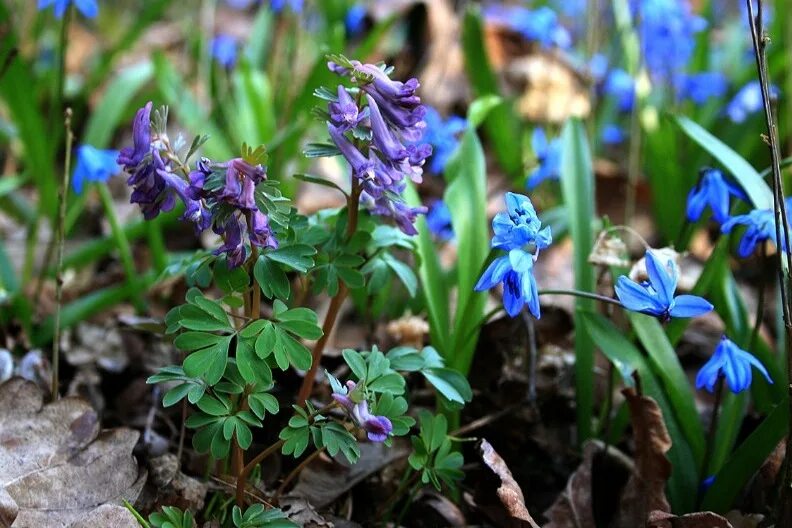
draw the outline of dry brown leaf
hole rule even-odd
[[[635,443],[635,468],[626,485],[621,500],[621,506],[616,526],[631,528],[643,525],[652,511],[670,511],[670,506],[665,495],[665,486],[671,474],[671,464],[665,454],[671,447],[672,443],[664,422],[662,412],[656,402],[648,396],[638,395],[634,389],[628,387],[622,391],[629,406]]]
[[[602,450],[602,444],[595,442],[586,442],[583,451],[583,460],[577,470],[570,477],[564,491],[544,514],[550,521],[543,528],[596,528],[593,512],[592,485],[592,469],[594,456]]]
[[[681,516],[676,516],[663,511],[652,511],[646,524],[646,528],[733,528],[729,521],[723,517],[712,512],[699,512],[688,514]]]
[[[479,448],[482,458],[485,463],[501,480],[501,485],[497,490],[497,494],[501,502],[506,508],[511,516],[516,519],[523,521],[533,528],[539,528],[538,524],[532,518],[525,505],[525,501],[524,496],[519,486],[513,477],[505,462],[486,439],[482,439]]]
[[[141,473],[132,452],[138,438],[137,431],[120,428],[99,433],[99,423],[95,412],[85,401],[67,397],[44,406],[42,393],[33,383],[14,377],[0,386],[0,526],[17,528],[81,526],[82,520],[109,515],[107,508],[95,513],[104,504],[120,505],[123,499],[135,502],[145,481],[145,473]]]

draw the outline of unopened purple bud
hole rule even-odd
[[[126,171],[131,173],[150,151],[151,135],[151,126],[150,115],[153,104],[149,101],[145,106],[137,111],[133,126],[133,138],[134,146],[124,148],[119,152],[118,163],[123,166]]]
[[[272,231],[269,225],[268,217],[257,209],[250,215],[249,236],[251,244],[261,248],[269,247],[270,248],[277,248],[279,244]]]
[[[394,162],[399,162],[409,157],[408,151],[395,137],[384,120],[376,102],[370,95],[366,95],[370,111],[370,119],[372,131],[372,138],[375,146],[389,159]]]
[[[363,179],[370,178],[373,166],[373,162],[367,158],[349,141],[341,130],[328,122],[328,131],[333,141],[352,168],[353,175],[358,178]]]
[[[338,94],[338,101],[329,103],[328,107],[332,123],[338,127],[342,131],[346,131],[357,126],[363,118],[357,105],[343,85],[339,85],[337,90]]]

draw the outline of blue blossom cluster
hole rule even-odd
[[[66,12],[70,4],[73,4],[80,13],[87,18],[95,18],[98,14],[98,5],[97,0],[38,0],[37,8],[40,10],[46,9],[50,7],[54,7],[54,13],[57,18],[62,18]]]
[[[426,215],[426,221],[429,231],[442,241],[446,241],[451,240],[454,236],[451,214],[450,210],[445,202],[441,200],[437,200],[431,204]]]
[[[391,421],[385,416],[376,416],[371,414],[369,409],[368,402],[360,391],[356,392],[357,384],[351,380],[346,382],[345,386],[341,387],[341,392],[334,392],[331,397],[348,412],[349,415],[358,426],[366,432],[369,440],[373,442],[384,442],[390,435],[393,429]]]
[[[247,245],[258,247],[277,247],[277,242],[270,228],[267,216],[259,210],[254,196],[255,187],[266,178],[266,170],[260,165],[252,165],[239,157],[220,164],[204,158],[197,165],[196,169],[186,175],[188,179],[176,174],[176,170],[187,172],[173,154],[167,135],[163,129],[152,132],[151,113],[153,103],[150,102],[138,111],[133,126],[133,145],[120,150],[117,161],[129,175],[127,182],[133,188],[131,202],[139,205],[145,219],[151,219],[174,208],[179,199],[186,209],[181,219],[192,223],[198,233],[212,226],[213,231],[223,237],[224,243],[214,254],[226,254],[229,267],[237,267],[244,262],[248,254]]]
[[[484,14],[487,19],[499,25],[507,27],[520,34],[528,41],[536,42],[545,48],[554,47],[565,49],[572,45],[572,39],[568,30],[562,25],[556,12],[551,7],[543,6],[532,9],[520,6],[504,5],[498,5],[487,6]]]
[[[463,117],[453,115],[444,120],[436,109],[427,106],[424,118],[426,125],[425,132],[422,140],[430,144],[433,149],[429,167],[434,174],[441,174],[444,170],[446,165],[459,143],[459,134],[467,128],[467,122]]]
[[[550,226],[543,227],[529,198],[515,193],[506,193],[505,200],[507,211],[498,213],[493,220],[492,224],[494,235],[491,241],[492,248],[506,251],[507,254],[496,258],[487,268],[475,286],[475,291],[486,291],[503,282],[503,304],[508,314],[515,318],[526,304],[531,314],[536,318],[540,318],[540,309],[537,284],[533,273],[533,267],[541,250],[547,249],[552,242]]]
[[[742,123],[751,115],[760,111],[763,106],[763,102],[761,86],[758,80],[753,80],[744,85],[734,96],[728,104],[726,108],[726,113],[731,121],[735,123]],[[771,98],[779,96],[779,89],[775,86],[771,84],[770,89]]]
[[[746,258],[755,252],[757,246],[768,241],[785,250],[786,244],[783,239],[779,245],[776,234],[774,210],[770,209],[754,209],[745,214],[730,216],[730,201],[731,197],[747,200],[745,193],[737,186],[731,182],[718,169],[706,168],[701,171],[699,182],[688,194],[686,215],[689,222],[695,222],[700,220],[706,208],[710,208],[714,220],[721,225],[721,233],[731,233],[737,226],[745,226],[745,230],[740,240],[738,248],[738,253],[741,258]]]
[[[648,250],[645,255],[645,261],[648,280],[641,283],[637,283],[625,276],[620,276],[615,286],[616,295],[626,309],[656,317],[663,321],[669,321],[672,317],[681,318],[697,317],[713,310],[713,305],[701,297],[692,295],[675,295],[679,274],[678,268],[675,262],[670,259],[662,260],[655,252]]]
[[[217,34],[211,42],[211,54],[215,61],[223,67],[227,69],[231,69],[235,66],[237,61],[238,47],[237,41],[233,36],[226,34]]]
[[[545,132],[540,128],[535,128],[532,134],[531,142],[533,151],[537,161],[537,166],[528,177],[527,184],[528,190],[532,190],[545,180],[558,180],[560,176],[561,154],[561,142],[560,138],[555,138],[549,141]]]
[[[327,65],[333,72],[351,79],[358,87],[357,99],[353,98],[349,88],[342,85],[337,86],[337,98],[328,104],[328,130],[332,140],[351,167],[353,176],[362,189],[361,202],[367,205],[372,213],[391,218],[404,233],[411,235],[417,234],[414,224],[418,214],[426,213],[426,207],[409,207],[401,197],[408,178],[417,183],[422,182],[423,166],[433,150],[429,143],[420,143],[426,124],[425,120],[426,110],[416,92],[419,86],[418,80],[413,78],[404,82],[392,80],[383,68],[376,65],[351,61],[344,66],[331,62]]]

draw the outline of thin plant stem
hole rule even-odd
[[[767,131],[766,141],[770,147],[773,189],[775,229],[777,244],[782,250],[777,251],[777,269],[782,305],[784,325],[786,335],[781,337],[786,342],[787,379],[792,381],[792,315],[789,294],[786,288],[788,275],[792,269],[792,248],[790,242],[788,223],[780,165],[781,159],[777,127],[773,112],[770,88],[771,82],[769,76],[766,51],[770,39],[764,34],[763,21],[763,0],[757,0],[756,12],[752,0],[746,0],[748,10],[750,30],[759,81],[761,88]],[[786,458],[784,466],[782,491],[777,520],[781,526],[792,526],[792,433],[787,435],[786,446]],[[792,385],[788,385],[788,404],[792,413]],[[783,268],[786,260],[787,270]]]
[[[312,454],[307,457],[296,467],[288,474],[277,490],[275,496],[277,500],[282,496],[288,486],[307,465],[327,450],[324,446],[319,449],[315,450]]]
[[[261,288],[253,275],[253,270],[258,260],[258,249],[256,246],[252,246],[252,253],[250,259],[251,264],[250,269],[250,275],[252,278],[252,284],[253,292],[252,290],[250,313],[249,315],[251,320],[256,320],[260,318],[261,304]]]
[[[635,213],[637,194],[637,189],[640,170],[641,158],[641,128],[639,116],[640,111],[638,98],[636,96],[633,106],[630,123],[630,138],[628,156],[628,178],[626,191],[624,224],[629,224]]]
[[[58,202],[59,202],[56,245],[56,280],[54,324],[54,333],[52,353],[52,370],[51,391],[53,399],[59,399],[59,363],[61,332],[61,311],[63,287],[63,258],[65,241],[64,220],[66,212],[66,196],[69,183],[71,164],[71,153],[74,136],[71,127],[72,110],[68,108],[65,112],[64,126],[66,133],[66,143],[64,171],[58,194]]]
[[[538,296],[547,295],[563,295],[584,298],[615,305],[623,307],[622,303],[617,299],[598,294],[576,290],[552,289],[538,290]]]
[[[341,307],[348,294],[348,289],[342,281],[338,291],[332,299],[322,326],[323,335],[317,342],[312,351],[312,361],[310,369],[307,371],[297,396],[297,405],[303,405],[310,396],[315,382],[316,375],[323,353],[336,322]],[[357,229],[359,200],[361,192],[360,184],[353,178],[351,192],[348,199],[348,218],[346,234],[346,240],[350,239]]]
[[[718,421],[720,408],[723,394],[724,380],[723,375],[719,375],[718,379],[716,383],[715,396],[707,438],[706,449],[701,469],[700,484],[709,476],[711,461],[715,445],[715,439],[717,432]],[[703,496],[703,490],[700,485],[697,496],[697,509],[700,507]]]
[[[760,273],[757,296],[757,304],[756,319],[750,337],[748,350],[754,350],[764,315],[765,303],[765,295],[766,285],[764,280],[764,276]],[[764,264],[767,256],[767,243],[762,241],[761,250],[762,263]]]
[[[100,199],[111,227],[112,234],[116,242],[119,253],[126,278],[126,282],[131,286],[136,280],[137,273],[134,262],[130,245],[122,226],[116,213],[114,203],[108,187],[105,183],[99,183],[96,186]],[[140,311],[145,311],[145,305],[139,292],[132,297],[136,308]]]
[[[531,404],[536,404],[536,384],[537,352],[535,329],[533,318],[527,310],[523,309],[521,312],[522,318],[525,324],[527,332],[529,355],[529,376],[528,399]]]

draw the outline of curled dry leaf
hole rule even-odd
[[[621,508],[616,526],[631,528],[644,525],[651,511],[670,511],[670,506],[665,495],[665,486],[671,474],[671,464],[665,454],[671,448],[672,442],[664,422],[662,412],[656,402],[650,397],[637,394],[633,388],[627,388],[622,391],[629,406],[635,442],[635,468],[626,485],[621,500]]]
[[[532,518],[525,505],[525,500],[521,490],[503,459],[498,454],[487,440],[482,439],[479,448],[482,458],[485,463],[501,480],[501,486],[497,489],[497,494],[501,502],[506,508],[511,516],[515,519],[522,521],[532,528],[539,528],[539,525]]]
[[[99,507],[106,505],[121,505],[123,499],[135,502],[145,481],[145,473],[141,473],[132,452],[138,438],[138,432],[124,428],[118,428],[100,433],[97,414],[85,401],[67,397],[44,406],[42,392],[32,383],[15,377],[0,386],[0,525],[14,528],[37,527],[63,528],[84,526],[93,519],[114,519],[111,524],[98,523],[93,525],[127,527],[135,524],[124,524],[120,510]]]
[[[734,528],[728,520],[723,517],[712,512],[699,512],[678,516],[662,511],[653,511],[649,516],[646,524],[646,528]]]
[[[593,461],[596,454],[602,451],[603,445],[597,441],[586,442],[583,451],[583,460],[577,470],[570,476],[566,487],[553,504],[544,514],[549,521],[543,528],[596,528],[593,511],[592,482]]]

